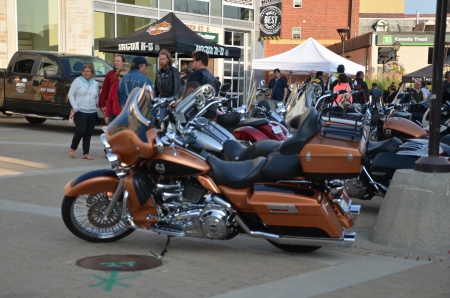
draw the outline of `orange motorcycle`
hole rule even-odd
[[[195,138],[195,131],[183,136],[170,131],[156,131],[152,124],[152,107],[144,89],[135,88],[130,95],[122,113],[109,124],[101,138],[107,148],[107,156],[112,168],[88,172],[70,181],[64,189],[65,196],[62,203],[62,217],[67,228],[79,238],[93,242],[110,242],[126,237],[138,227],[168,236],[162,254],[153,256],[160,258],[165,252],[172,236],[185,236],[227,240],[241,233],[263,238],[284,251],[309,252],[324,246],[352,246],[357,234],[345,230],[353,227],[361,206],[352,204],[345,190],[343,179],[358,177],[367,147],[368,128],[357,119],[353,121],[320,117],[312,107],[292,120],[297,130],[293,137],[281,143],[278,152],[251,160],[228,162],[207,153]],[[175,117],[179,124],[190,120],[214,94],[211,86],[206,85],[198,88],[177,102]]]

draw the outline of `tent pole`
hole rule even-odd
[[[292,84],[292,69],[290,72],[290,84]]]
[[[235,107],[239,107],[239,92],[240,88],[239,90],[240,84],[240,72],[241,60],[239,57],[238,66],[238,81],[237,96],[238,94],[237,106]]]
[[[175,52],[175,59],[176,67],[179,68],[178,61],[178,52]]]

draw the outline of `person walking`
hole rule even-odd
[[[166,49],[162,49],[159,54],[159,64],[160,68],[157,74],[155,81],[155,96],[165,98],[177,95],[181,85],[180,73],[176,67],[172,66],[173,62],[171,55]],[[165,108],[159,108],[159,124],[161,125],[167,113]],[[153,109],[153,116],[156,117],[157,109]]]
[[[128,72],[128,70],[125,67],[119,68],[116,73],[116,78],[119,80],[111,86],[109,95],[108,95],[106,108],[105,113],[105,120],[106,124],[108,124],[114,120],[121,112],[122,111],[118,98],[118,88],[120,81]]]
[[[118,98],[121,110],[123,108],[127,100],[129,95],[133,89],[137,87],[141,88],[145,84],[153,89],[153,85],[149,78],[146,75],[148,70],[148,66],[152,66],[144,57],[138,56],[133,59],[132,64],[130,70],[121,80],[119,84],[118,91]],[[154,94],[150,94],[151,99]]]
[[[383,96],[382,98],[383,93],[382,90],[378,89],[377,84],[375,81],[373,84],[372,82],[372,88],[369,92],[369,98],[371,98],[371,103],[374,104],[378,103],[381,105],[383,105]]]
[[[82,69],[82,75],[74,80],[69,90],[68,97],[73,110],[73,117],[76,129],[70,148],[70,156],[75,159],[76,155],[76,151],[82,138],[83,140],[82,146],[83,150],[83,157],[81,158],[91,160],[94,158],[89,154],[91,137],[94,131],[97,114],[97,106],[99,99],[99,90],[98,83],[93,78],[94,73],[93,66],[89,64],[85,64]]]
[[[100,94],[99,102],[98,104],[100,109],[104,114],[106,110],[107,100],[109,96],[112,85],[119,82],[116,75],[118,70],[124,67],[125,63],[125,56],[121,54],[116,54],[114,57],[114,69],[109,71],[106,75],[103,83],[102,90]]]
[[[274,75],[275,77],[270,80],[268,86],[268,88],[272,90],[272,95],[269,101],[270,108],[275,111],[277,108],[277,103],[280,102],[284,102],[286,99],[288,86],[286,80],[280,78],[280,71],[277,67],[275,70],[274,68]]]

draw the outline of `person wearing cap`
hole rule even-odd
[[[315,78],[312,80],[318,83],[321,87],[322,91],[321,95],[323,95],[325,91],[324,86],[323,76],[323,72],[321,71],[317,71]]]
[[[345,74],[345,66],[341,64],[337,66],[337,72],[336,74],[329,77],[327,83],[327,90],[329,90],[333,91],[334,85],[335,87],[338,83],[338,78],[340,74]],[[353,82],[350,76],[347,75],[350,88],[353,90]]]
[[[130,70],[121,80],[119,84],[118,91],[118,97],[120,106],[122,110],[127,100],[129,95],[134,88],[138,87],[140,88],[144,86],[144,84],[151,87],[153,91],[153,85],[149,78],[146,75],[149,66],[151,65],[144,57],[138,56],[133,59]]]
[[[269,81],[268,88],[272,90],[272,96],[269,102],[271,109],[275,111],[277,107],[277,103],[279,102],[283,102],[286,100],[287,92],[288,88],[286,80],[282,79],[280,79],[280,71],[278,68],[274,69],[274,75],[276,76]]]

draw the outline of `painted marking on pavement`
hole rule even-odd
[[[345,261],[333,266],[275,281],[260,285],[245,288],[214,296],[214,298],[231,298],[238,297],[243,298],[252,297],[289,297],[304,298],[324,294],[358,284],[389,275],[397,273],[430,263],[426,261],[422,261],[397,259],[379,256],[365,256],[351,255],[351,259],[347,257]],[[350,254],[338,252],[333,252],[335,259],[340,261],[340,254]]]
[[[61,209],[59,208],[39,205],[26,203],[10,201],[2,199],[0,199],[0,209],[5,210],[20,212],[28,213],[47,216],[57,217],[61,218]]]
[[[104,290],[107,291],[112,291],[114,285],[116,285],[127,288],[131,286],[117,281],[137,277],[141,275],[142,274],[139,274],[117,278],[118,272],[116,271],[111,271],[109,276],[108,278],[104,278],[98,275],[94,274],[92,276],[100,280],[101,280],[101,282],[96,284],[92,284],[88,286],[90,287],[94,287],[101,286],[105,285]]]
[[[21,177],[37,176],[55,174],[69,173],[78,172],[86,172],[99,169],[108,168],[107,166],[95,165],[97,166],[90,166],[76,167],[57,169],[53,169],[37,171],[23,172],[21,173],[0,175],[0,179],[12,178]]]

